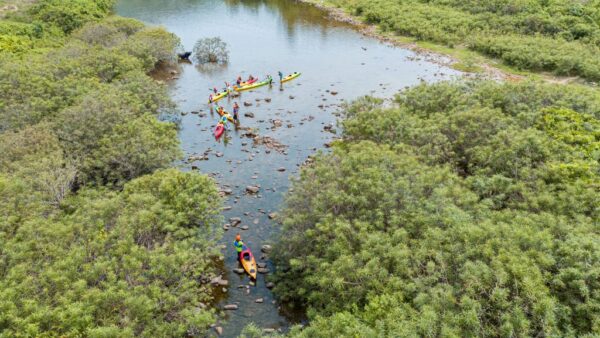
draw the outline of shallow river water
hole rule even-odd
[[[181,145],[186,156],[207,154],[208,159],[183,165],[186,171],[193,165],[216,178],[222,189],[232,189],[224,205],[233,207],[223,213],[226,221],[231,217],[241,217],[241,224],[223,234],[225,277],[230,282],[227,291],[221,295],[219,305],[238,303],[239,310],[227,312],[221,324],[224,337],[236,337],[246,324],[253,322],[260,327],[286,330],[291,324],[302,320],[302,315],[277,303],[275,297],[265,285],[265,274],[259,274],[256,285],[248,287],[249,277],[236,275],[231,269],[238,267],[232,244],[235,234],[239,231],[259,262],[266,262],[270,271],[274,268],[268,258],[262,259],[260,249],[263,244],[269,244],[278,226],[268,218],[268,213],[279,210],[290,183],[290,177],[298,174],[299,165],[336,135],[324,129],[325,125],[336,124],[340,104],[366,94],[388,98],[405,87],[417,84],[421,81],[436,81],[457,75],[455,71],[424,60],[414,52],[390,46],[362,35],[349,25],[328,20],[326,13],[307,5],[287,0],[168,0],[119,0],[117,14],[138,19],[150,25],[160,25],[179,36],[185,49],[191,51],[199,38],[219,36],[227,43],[230,51],[230,61],[225,67],[202,67],[184,63],[169,84],[172,97],[184,114],[180,134]],[[300,77],[279,87],[279,83],[247,92],[235,99],[224,99],[218,102],[230,112],[234,100],[240,104],[240,127],[251,127],[259,136],[269,136],[288,147],[283,152],[260,145],[254,147],[252,139],[243,136],[245,129],[227,131],[227,142],[215,140],[211,131],[219,118],[206,103],[210,87],[223,87],[224,81],[231,81],[239,75],[245,78],[250,74],[262,78],[268,73],[276,79],[279,70],[286,74],[296,71],[303,73]],[[249,185],[260,185],[260,194],[247,195],[244,188]],[[274,128],[273,120],[280,120],[281,126]],[[254,118],[244,117],[247,112],[254,113]],[[244,225],[248,226],[247,231],[239,228]],[[261,297],[264,303],[255,303]],[[246,107],[243,102],[253,104]]]

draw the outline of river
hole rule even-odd
[[[260,246],[270,243],[278,225],[268,218],[268,213],[279,210],[290,183],[290,178],[298,174],[299,167],[310,155],[321,149],[336,136],[339,105],[363,95],[371,95],[388,98],[403,88],[424,81],[432,82],[458,75],[456,71],[428,61],[412,51],[394,47],[362,35],[349,25],[329,20],[324,12],[308,5],[287,0],[169,0],[119,0],[116,14],[138,19],[150,25],[160,25],[179,36],[185,49],[191,51],[197,39],[219,36],[229,45],[230,59],[226,67],[201,67],[181,62],[178,74],[168,82],[172,97],[184,114],[180,133],[181,146],[187,156],[208,153],[208,159],[183,165],[182,170],[191,170],[192,165],[214,177],[222,189],[231,189],[224,204],[232,208],[223,213],[225,218],[240,217],[243,223],[223,233],[225,277],[229,282],[227,291],[219,296],[220,304],[239,304],[239,310],[226,312],[226,317],[220,323],[224,337],[236,337],[248,323],[253,322],[260,327],[286,330],[291,324],[302,320],[302,314],[279,304],[265,284],[265,275],[259,274],[256,286],[249,286],[248,276],[240,276],[231,271],[238,266],[232,245],[236,233],[240,232],[246,244],[253,250],[258,262],[265,262],[270,270],[274,268],[268,258],[261,260]],[[223,86],[224,81],[231,81],[241,74],[244,78],[251,74],[262,78],[268,73],[276,79],[279,69],[285,74],[297,71],[303,75],[280,88],[279,84],[243,93],[241,97],[218,102],[230,111],[234,100],[240,103],[241,127],[250,127],[261,136],[269,136],[286,146],[285,150],[270,149],[262,145],[253,147],[253,139],[242,136],[247,130],[227,131],[228,142],[214,140],[212,130],[218,118],[206,103],[210,88]],[[259,195],[246,194],[245,189],[249,185],[260,185]],[[332,124],[333,130],[327,131],[323,128]],[[255,118],[244,117],[251,111]],[[244,224],[248,230],[239,230]],[[242,102],[253,104],[246,107]]]

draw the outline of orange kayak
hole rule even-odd
[[[256,279],[257,271],[257,267],[254,256],[248,247],[244,245],[242,252],[240,254],[240,259],[244,269],[253,279]]]

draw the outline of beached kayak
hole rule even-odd
[[[298,77],[302,74],[298,72],[294,72],[294,73],[288,75],[282,78],[281,83],[283,83],[289,81]]]
[[[221,117],[225,116],[227,119],[228,120],[233,123],[235,122],[232,116],[226,111],[221,107],[219,107],[217,108],[217,112]]]
[[[245,271],[254,279],[256,279],[257,272],[257,268],[254,256],[248,247],[244,245],[243,248],[242,252],[240,254],[240,260]]]
[[[219,123],[216,127],[214,131],[214,134],[216,138],[218,138],[223,134],[224,130],[225,129],[223,124]]]
[[[259,82],[254,83],[250,85],[240,87],[236,86],[234,86],[234,90],[239,92],[242,91],[253,89],[266,85],[270,84],[272,83],[272,79],[266,79],[266,80]]]
[[[227,90],[216,94],[213,94],[212,97],[209,96],[208,104],[212,103],[216,102],[221,99],[225,97],[230,93]]]

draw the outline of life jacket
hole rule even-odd
[[[236,241],[238,240],[234,241],[234,245],[236,249],[237,252],[240,253],[242,252],[244,244],[243,245],[243,241]]]

